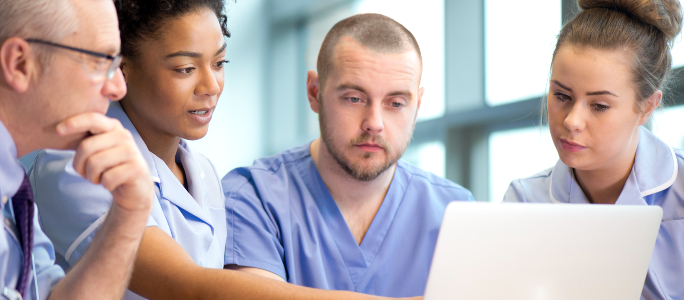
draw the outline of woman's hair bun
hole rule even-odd
[[[679,0],[577,0],[581,9],[588,10],[594,8],[602,8],[616,10],[625,13],[638,20],[644,23],[652,25],[664,33],[668,40],[672,40],[682,31],[682,10]]]

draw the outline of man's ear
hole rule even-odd
[[[4,81],[3,84],[16,91],[22,93],[28,90],[32,76],[33,78],[37,69],[37,63],[35,54],[27,42],[23,39],[16,37],[10,37],[0,47],[0,66]]]
[[[307,95],[309,103],[311,108],[313,112],[319,113],[319,103],[320,99],[318,97],[320,91],[320,87],[319,76],[313,70],[309,70],[307,74]]]
[[[647,99],[643,105],[643,111],[641,117],[639,121],[639,125],[642,125],[646,123],[656,108],[658,108],[662,100],[663,94],[661,90],[657,90]]]
[[[417,111],[419,110],[422,102],[422,99],[425,89],[426,88],[422,87],[419,90],[417,100]]]

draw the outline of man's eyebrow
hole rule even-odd
[[[337,87],[337,91],[339,91],[349,89],[356,90],[365,94],[367,94],[367,92],[361,87],[357,85],[353,84],[343,84]]]
[[[222,52],[227,48],[227,43],[224,42],[223,46],[216,52],[215,56],[219,55]]]
[[[559,81],[555,80],[551,80],[551,82],[552,82],[564,89],[569,91],[572,92],[572,91],[573,90],[568,87],[560,83]]]
[[[412,93],[410,91],[406,90],[404,91],[398,91],[390,93],[388,96],[406,96],[410,98],[412,97]]]

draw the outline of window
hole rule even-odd
[[[672,147],[682,149],[684,149],[684,130],[682,130],[682,116],[684,116],[684,106],[674,106],[676,107],[667,108],[655,113],[652,122],[652,130],[656,136]]]
[[[540,96],[544,93],[549,73],[553,48],[555,45],[556,37],[561,27],[561,0],[527,0],[523,5],[520,1],[500,0],[485,0],[485,91],[487,104],[494,106]]]
[[[445,112],[444,62],[445,49],[444,32],[444,0],[422,0],[418,6],[413,0],[361,0],[356,2],[356,13],[379,13],[391,17],[411,31],[420,46],[423,60],[423,71],[421,85],[425,90],[420,110],[418,116],[419,121],[441,117]]]
[[[672,53],[672,67],[675,68],[679,67],[684,66],[684,43],[682,34],[680,34],[680,35],[676,37],[674,41],[675,43],[671,51]],[[680,0],[680,4],[684,5],[681,0]]]
[[[441,177],[445,177],[445,145],[441,142],[430,142],[409,146],[402,158],[411,164],[421,169],[435,174]]]
[[[532,127],[494,132],[489,137],[489,191],[490,201],[495,202],[501,202],[506,191],[511,181],[515,179],[528,177],[555,165],[558,159],[558,155],[554,146],[547,126],[542,127]]]

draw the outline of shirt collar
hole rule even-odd
[[[185,140],[181,138],[176,156],[176,161],[182,163],[186,175],[186,179],[188,182],[188,191],[192,197],[196,200],[201,207],[204,207],[205,198],[209,190],[204,180],[205,176],[204,170],[195,158],[195,156]]]
[[[118,101],[112,101],[107,112],[108,117],[117,119],[122,123],[123,127],[130,131],[133,137],[135,142],[147,164],[149,168],[152,178],[154,182],[159,183],[160,181],[155,164],[150,152],[147,147],[145,143],[125,112]]]
[[[636,152],[633,168],[618,199],[617,204],[646,204],[644,197],[659,192],[668,188],[673,184],[678,175],[677,160],[673,149],[655,136],[648,130],[642,127]],[[571,203],[588,203],[586,197],[582,192],[573,175],[572,170],[559,159],[551,174],[549,194],[552,202]]]
[[[16,194],[20,187],[25,175],[25,171],[21,164],[17,161],[17,152],[15,143],[12,137],[2,121],[0,121],[0,198],[6,197],[10,198]],[[3,206],[0,202],[0,206]]]

